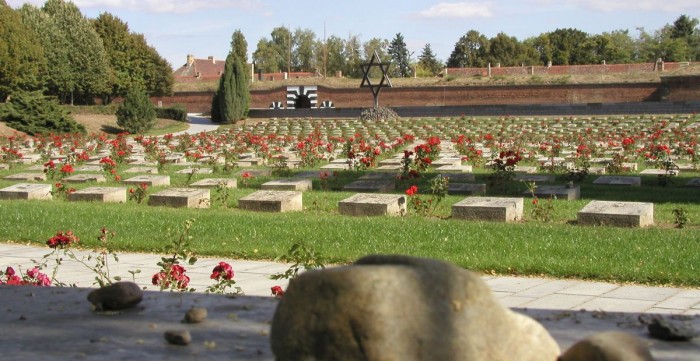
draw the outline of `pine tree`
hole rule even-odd
[[[127,93],[122,104],[118,108],[116,113],[117,119],[117,124],[122,128],[132,134],[140,134],[151,129],[155,125],[156,119],[156,113],[154,107],[145,91],[140,86],[133,86]]]
[[[388,52],[391,56],[394,64],[394,75],[398,77],[410,77],[412,73],[410,66],[410,56],[402,34],[401,33],[397,33],[394,39],[390,43],[388,48]]]
[[[442,63],[439,61],[437,59],[431,48],[429,43],[424,46],[424,47],[420,56],[419,57],[419,64],[421,68],[428,72],[433,76],[439,73],[442,69]]]
[[[54,97],[46,97],[39,91],[32,92],[18,91],[14,91],[10,100],[0,110],[0,118],[11,127],[15,129],[32,135],[36,134],[63,133],[86,133],[84,126],[76,122],[70,115],[58,102]]]

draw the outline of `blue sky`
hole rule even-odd
[[[375,37],[391,40],[397,33],[402,33],[410,51],[417,57],[427,42],[439,58],[445,60],[450,54],[457,40],[469,30],[474,29],[491,38],[501,31],[520,40],[559,28],[575,28],[593,35],[625,28],[635,37],[639,34],[636,29],[642,27],[651,32],[675,21],[681,14],[700,19],[700,0],[523,0],[511,1],[499,0],[473,1],[361,0],[341,1],[299,0],[295,1],[273,0],[74,0],[87,17],[93,18],[106,11],[128,23],[132,31],[144,34],[148,42],[176,68],[184,64],[187,53],[200,58],[211,56],[223,60],[228,52],[231,35],[237,28],[242,31],[248,42],[249,53],[254,52],[257,42],[263,37],[269,38],[273,28],[280,26],[309,29],[315,32],[318,39],[323,39],[324,33],[346,38],[350,35],[358,35],[363,42]],[[18,7],[27,2],[42,6],[43,0],[6,0],[11,7]]]

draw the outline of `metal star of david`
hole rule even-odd
[[[374,97],[374,107],[378,109],[378,99],[380,91],[384,87],[393,87],[388,76],[388,71],[391,64],[389,63],[382,63],[376,50],[375,51],[371,58],[369,63],[361,64],[361,67],[364,75],[360,87],[369,87]],[[379,68],[382,72],[382,76],[379,84],[372,84],[369,75],[373,67]]]

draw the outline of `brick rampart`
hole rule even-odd
[[[598,74],[621,73],[649,73],[665,71],[672,71],[680,69],[685,63],[634,63],[632,64],[607,64],[585,65],[561,66],[532,66],[510,67],[490,67],[491,76],[558,75],[575,75]],[[442,74],[451,77],[464,77],[483,76],[485,77],[489,75],[489,68],[484,67],[482,68],[446,68]]]

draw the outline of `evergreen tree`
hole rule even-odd
[[[399,77],[410,77],[412,73],[410,66],[410,56],[402,34],[398,32],[395,37],[390,43],[388,48],[388,52],[391,56],[392,61],[394,64],[394,76]]]
[[[46,70],[46,62],[43,50],[35,32],[23,24],[21,17],[17,12],[8,6],[4,0],[0,0],[0,102],[4,101],[13,90],[37,90],[42,88],[43,80]]]
[[[156,114],[155,109],[146,92],[139,86],[132,86],[127,93],[122,104],[118,108],[116,114],[117,120],[117,124],[126,131],[133,134],[140,134],[151,129],[155,125],[156,119]]]
[[[432,76],[436,75],[441,71],[443,66],[441,62],[437,60],[436,56],[433,52],[429,43],[427,43],[424,47],[420,56],[418,64],[426,71]]]
[[[249,107],[249,79],[246,75],[245,68],[241,60],[237,58],[233,51],[227,55],[224,72],[220,79],[217,91],[212,101],[212,121],[223,123],[232,123],[238,120],[245,118]]]
[[[10,100],[0,110],[0,118],[11,127],[31,135],[55,133],[61,134],[66,133],[86,133],[84,126],[76,122],[70,115],[57,101],[54,97],[49,97],[45,96],[39,91],[32,92],[16,91],[12,95]]]
[[[231,48],[237,57],[245,63],[249,62],[248,61],[248,54],[247,56],[248,49],[248,45],[246,40],[243,34],[240,30],[235,30],[232,36],[231,44]]]

